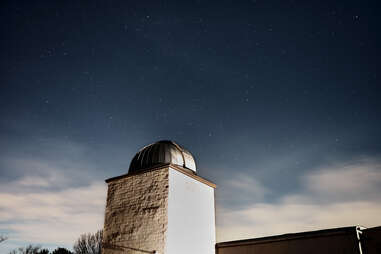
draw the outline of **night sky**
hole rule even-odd
[[[253,1],[2,1],[0,5],[0,113],[0,234],[8,236],[8,240],[0,244],[0,250],[9,250],[30,243],[52,248],[58,245],[70,248],[80,233],[93,232],[102,227],[106,190],[104,179],[126,173],[133,155],[143,146],[164,139],[174,140],[192,152],[196,160],[198,174],[216,183],[217,241],[221,241],[360,224],[368,227],[381,225],[381,197],[376,194],[381,192],[381,75],[379,71],[381,64],[380,4],[374,1]]]

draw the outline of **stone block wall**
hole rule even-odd
[[[166,235],[168,220],[167,214],[168,200],[168,183],[169,167],[154,170],[134,175],[127,175],[123,177],[112,180],[108,182],[108,189],[103,238],[103,242],[108,246],[102,249],[104,254],[116,254],[125,253],[138,254],[145,253],[137,250],[150,251],[157,251],[162,254],[164,253]],[[108,245],[129,247],[122,251],[112,248]]]

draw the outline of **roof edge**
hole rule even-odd
[[[170,164],[170,168],[171,168],[184,174],[196,180],[209,186],[213,188],[216,188],[217,186],[216,184],[204,178],[199,176],[196,174],[191,170],[186,169],[174,164]],[[188,172],[191,171],[193,172]]]
[[[209,186],[213,188],[216,188],[216,184],[208,180],[197,175],[193,170],[185,168],[182,167],[174,164],[168,163],[164,164],[160,164],[160,165],[145,169],[145,170],[129,173],[110,178],[106,179],[105,182],[107,183],[124,178],[129,177],[136,175],[142,174],[148,172],[157,170],[165,168],[170,168],[180,172],[196,180]]]
[[[238,240],[224,242],[216,243],[216,247],[220,248],[227,247],[238,246],[258,244],[273,242],[284,241],[295,240],[303,238],[312,238],[325,236],[329,235],[333,235],[348,234],[353,233],[356,238],[356,226],[349,226],[351,227],[346,227],[327,229],[311,231],[292,233],[283,234],[279,235],[248,239]]]
[[[113,182],[111,181],[117,180],[123,178],[132,176],[137,175],[148,172],[161,169],[167,167],[169,167],[170,163],[163,163],[165,164],[160,164],[153,167],[149,168],[139,171],[131,172],[121,175],[114,177],[109,178],[105,180],[106,183]]]

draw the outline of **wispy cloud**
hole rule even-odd
[[[31,152],[24,153],[18,149],[12,149],[7,153],[3,153],[0,161],[3,178],[0,185],[0,233],[5,233],[10,239],[0,244],[0,252],[5,253],[16,246],[21,247],[29,243],[55,247],[60,246],[71,248],[75,240],[81,233],[94,232],[102,228],[103,224],[106,195],[106,185],[103,181],[103,177],[95,176],[94,171],[95,165],[85,156],[87,151],[84,146],[74,143],[60,142],[56,140],[51,140],[36,151],[32,149]]]
[[[330,168],[323,168],[304,175],[300,178],[302,188],[297,194],[285,194],[276,203],[257,202],[244,209],[227,209],[220,206],[217,211],[218,224],[217,229],[217,240],[222,241],[236,239],[248,238],[292,232],[304,231],[343,226],[352,226],[358,224],[369,226],[381,225],[381,198],[376,194],[381,192],[381,185],[380,162],[368,160],[362,160],[341,165],[337,165]]]
[[[315,172],[310,173],[302,178],[304,186],[308,191],[321,199],[326,200],[338,199],[343,200],[365,200],[376,199],[380,196],[378,194],[381,189],[381,163],[370,159],[361,159],[361,160],[344,164],[331,168],[324,168]]]
[[[216,194],[217,196],[217,201],[223,203],[238,207],[245,204],[255,202],[259,202],[263,200],[266,194],[270,193],[270,190],[264,187],[260,182],[253,178],[249,177],[245,174],[237,174],[234,178],[226,180],[221,183],[221,188],[219,188]]]
[[[20,191],[16,193],[8,192],[4,192],[0,194],[0,229],[10,231],[9,240],[30,242],[44,244],[53,244],[71,246],[79,235],[86,232],[94,232],[103,227],[103,218],[106,194],[106,187],[104,183],[100,182],[94,182],[87,186],[79,187],[72,187],[67,189],[56,191]],[[26,178],[14,182],[15,187],[23,188],[33,178],[25,177]],[[43,178],[38,179],[34,176],[33,179],[45,186],[49,181]]]

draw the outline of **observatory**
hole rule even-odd
[[[149,253],[172,254],[230,254],[253,253],[279,254],[330,253],[366,254],[381,253],[381,227],[367,229],[357,226],[298,233],[217,243],[215,237],[215,211],[214,194],[215,184],[197,175],[195,160],[190,152],[174,142],[164,140],[144,147],[133,157],[127,174],[107,179],[108,191],[104,226],[102,254],[116,254],[125,253],[134,254]]]
[[[104,245],[103,253],[107,254],[118,253],[122,250],[128,253],[157,253],[176,254],[180,253],[187,254],[208,254],[215,253],[215,219],[214,192],[215,184],[197,175],[195,161],[191,153],[173,141],[163,140],[144,147],[133,157],[127,174],[107,179],[108,189],[103,238]]]

